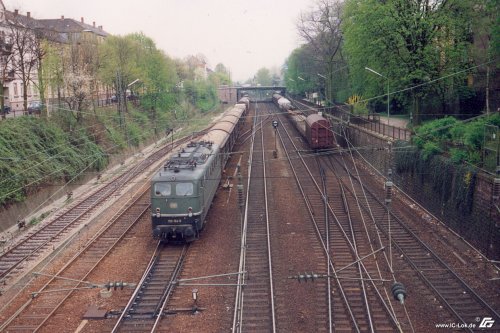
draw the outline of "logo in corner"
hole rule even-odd
[[[484,317],[479,326],[479,328],[491,328],[493,325],[495,321],[490,317]]]

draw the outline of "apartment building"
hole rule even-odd
[[[86,24],[83,17],[79,21],[62,16],[57,19],[37,19],[31,16],[30,12],[22,14],[16,9],[8,11],[0,0],[0,83],[3,87],[4,105],[8,106],[14,111],[25,110],[30,101],[43,101],[49,104],[56,99],[67,98],[72,95],[72,90],[63,83],[56,85],[50,84],[52,73],[44,72],[43,77],[39,77],[39,72],[48,66],[42,67],[48,52],[47,48],[56,49],[62,60],[69,52],[80,52],[81,45],[85,43],[95,45],[103,41],[109,34],[103,30],[103,26],[96,26],[95,22]],[[95,82],[96,98],[102,95],[105,87]],[[43,90],[44,96],[40,96],[40,88],[43,84]],[[46,81],[41,83],[40,78]]]

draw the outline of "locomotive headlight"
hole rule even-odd
[[[188,210],[188,216],[191,217],[193,216],[192,209],[192,207],[189,207]]]
[[[156,217],[158,217],[159,219],[160,215],[160,208],[156,208]]]

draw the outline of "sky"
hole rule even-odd
[[[302,42],[299,37],[295,26],[300,12],[309,10],[315,0],[124,0],[3,0],[6,9],[10,11],[17,9],[24,15],[29,11],[32,17],[39,19],[69,18],[79,20],[83,16],[85,23],[102,25],[104,30],[114,35],[125,35],[129,33],[140,32],[153,39],[158,47],[171,57],[180,58],[201,53],[207,58],[209,67],[214,68],[216,64],[223,63],[231,72],[232,80],[241,82],[254,76],[260,67],[280,68],[293,49],[297,48]]]

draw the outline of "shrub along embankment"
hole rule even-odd
[[[39,187],[57,182],[68,181],[78,176],[84,171],[102,170],[107,164],[107,157],[103,149],[98,145],[84,128],[74,130],[70,132],[65,132],[57,125],[49,120],[31,117],[19,117],[0,122],[0,204],[4,205],[9,203],[23,201],[32,192],[36,191]]]

